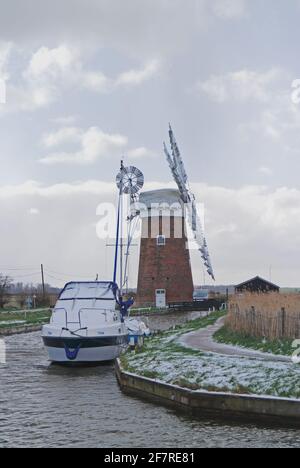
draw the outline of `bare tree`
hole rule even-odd
[[[39,307],[46,307],[50,306],[50,297],[48,291],[50,286],[49,285],[45,285],[45,295],[44,293],[42,285],[37,285],[36,289],[35,287],[36,302],[36,306]]]
[[[0,274],[0,309],[3,309],[7,300],[8,293],[12,283],[12,279],[10,277]]]

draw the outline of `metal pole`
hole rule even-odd
[[[120,293],[122,297],[123,289],[123,197],[121,194],[121,200],[120,207],[121,205],[120,212],[120,230],[121,234],[120,239]]]
[[[41,265],[41,271],[42,283],[43,299],[43,303],[45,300],[45,287],[44,272],[44,268],[42,263]]]
[[[120,185],[119,195],[118,208],[117,224],[116,243],[115,255],[114,266],[114,271],[113,282],[116,283],[117,277],[118,257],[119,242],[120,232],[120,228],[121,208],[121,200],[123,189],[123,181],[121,178]],[[123,170],[124,169],[123,162],[122,160],[121,163],[121,174]],[[122,287],[122,285],[119,286]]]

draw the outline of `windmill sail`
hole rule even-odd
[[[215,278],[211,260],[201,221],[197,211],[195,197],[188,184],[188,179],[183,160],[172,129],[170,125],[169,133],[171,149],[171,153],[170,153],[166,144],[164,142],[164,150],[169,165],[175,181],[178,187],[184,202],[187,206],[189,222],[196,242],[208,273],[214,281]]]

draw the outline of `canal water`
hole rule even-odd
[[[232,425],[209,420],[199,420],[181,415],[172,410],[123,395],[117,384],[113,365],[90,368],[68,369],[49,365],[40,337],[40,332],[26,335],[13,336],[6,339],[7,352],[7,365],[0,364],[0,447],[70,447],[136,448],[140,447],[179,448],[212,447],[300,447],[300,430],[264,428],[253,425]],[[177,323],[179,318],[175,316],[152,320],[151,325],[156,328],[166,328],[167,324]],[[181,317],[180,321],[184,321],[188,317]]]

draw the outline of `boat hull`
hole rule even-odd
[[[119,335],[112,337],[93,337],[89,338],[81,337],[76,338],[56,337],[43,337],[43,341],[48,353],[50,361],[54,363],[74,364],[75,363],[100,363],[112,361],[118,358],[127,345],[128,339],[127,335]]]

